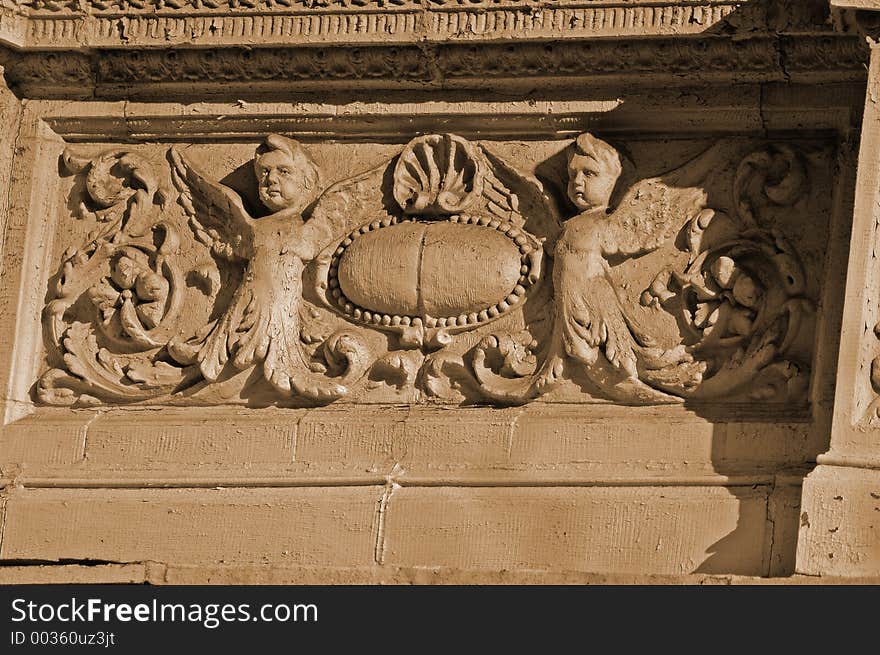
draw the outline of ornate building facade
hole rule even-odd
[[[878,265],[880,1],[847,0],[0,0],[0,375],[4,386],[0,443],[0,556],[11,579],[180,582],[527,582],[880,579],[880,277]]]

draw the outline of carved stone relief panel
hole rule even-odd
[[[47,365],[32,390],[39,403],[56,405],[171,404],[229,404],[305,406],[335,402],[513,405],[536,401],[647,404],[703,401],[807,404],[830,201],[833,149],[824,141],[768,142],[745,139],[617,142],[588,133],[567,141],[496,142],[440,133],[417,136],[405,144],[301,143],[284,135],[268,135],[258,144],[151,145],[68,147],[62,158],[68,215],[58,227],[58,270],[49,283],[43,318]]]

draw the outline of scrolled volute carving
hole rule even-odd
[[[757,214],[767,205],[790,206],[804,195],[804,189],[807,183],[806,169],[803,160],[794,149],[787,145],[775,145],[750,153],[739,163],[734,183],[734,196],[737,201],[737,209],[741,220],[750,225],[756,225],[758,221]]]
[[[89,160],[67,150],[61,159],[69,171],[80,174],[83,189],[78,206],[79,217],[97,221],[97,231],[83,247],[68,249],[52,282],[44,314],[44,325],[51,358],[63,362],[64,367],[50,369],[40,380],[36,393],[41,401],[54,404],[93,404],[104,400],[131,402],[154,398],[184,381],[190,374],[160,357],[158,351],[176,331],[176,323],[184,302],[184,273],[176,260],[180,242],[176,226],[163,220],[161,208],[167,193],[159,187],[153,164],[134,153],[123,151],[105,152]]]

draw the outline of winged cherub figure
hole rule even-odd
[[[631,315],[630,302],[613,279],[610,262],[650,252],[666,243],[705,207],[706,195],[700,186],[714,162],[712,148],[673,172],[634,183],[612,210],[612,197],[624,167],[619,153],[609,144],[589,134],[581,134],[569,148],[567,195],[580,213],[563,223],[553,250],[554,321],[552,334],[543,359],[532,374],[512,377],[500,374],[490,361],[502,357],[509,371],[524,357],[508,335],[490,335],[474,350],[472,367],[482,393],[503,403],[521,403],[547,392],[563,376],[565,360],[571,359],[580,364],[581,372],[610,399],[625,402],[668,402],[674,398],[664,391],[679,394],[700,381],[705,364],[694,360],[683,345],[665,350]]]
[[[273,213],[257,218],[250,216],[238,194],[229,187],[209,179],[182,153],[172,148],[170,153],[175,184],[181,192],[181,203],[189,215],[200,239],[210,243],[213,253],[229,259],[247,261],[246,270],[227,310],[214,326],[197,352],[195,361],[208,381],[216,381],[231,358],[234,368],[243,369],[262,360],[265,378],[280,392],[324,399],[336,398],[347,393],[344,386],[316,374],[301,349],[299,308],[301,303],[303,269],[331,239],[331,227],[326,220],[304,220],[302,212],[316,196],[319,188],[319,171],[306,150],[297,141],[278,135],[271,135],[255,150],[254,165],[261,202]]]
[[[601,352],[609,363],[633,382],[638,379],[640,369],[655,369],[686,362],[690,359],[683,347],[670,350],[658,348],[627,312],[626,303],[611,276],[608,259],[640,255],[656,249],[675,236],[679,229],[703,207],[706,200],[703,190],[686,184],[674,184],[671,179],[649,178],[632,186],[614,210],[610,210],[611,197],[623,169],[619,153],[609,144],[589,134],[582,134],[575,142],[568,159],[568,196],[581,213],[566,222],[555,247],[554,285],[557,295],[557,329],[566,353],[589,368],[596,364]]]

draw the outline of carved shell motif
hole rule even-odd
[[[395,167],[393,192],[395,199],[407,214],[425,214],[442,215],[459,213],[471,206],[482,193],[484,159],[477,153],[474,145],[460,137],[448,134],[434,134],[415,139],[409,143],[400,156]]]

